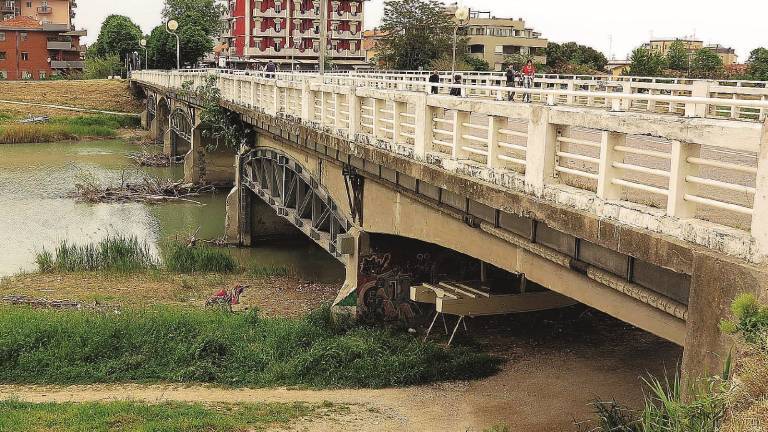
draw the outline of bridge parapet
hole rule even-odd
[[[686,240],[753,262],[760,262],[768,251],[768,139],[765,126],[757,121],[734,121],[762,119],[768,111],[764,87],[735,86],[730,100],[711,97],[725,85],[704,81],[680,83],[643,83],[649,93],[638,93],[625,81],[615,81],[602,86],[623,91],[597,91],[600,86],[552,77],[552,85],[530,90],[515,88],[516,93],[528,92],[545,104],[523,104],[501,101],[511,89],[489,82],[461,86],[468,97],[458,98],[426,93],[435,85],[420,79],[403,79],[387,75],[334,74],[321,77],[311,74],[244,75],[231,73],[136,71],[134,80],[173,90],[190,81],[194,87],[202,85],[213,74],[225,102],[292,119],[338,135],[502,187],[518,190],[612,220]]]

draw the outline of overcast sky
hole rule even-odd
[[[479,10],[489,10],[499,17],[524,17],[528,26],[542,33],[544,37],[556,42],[576,41],[593,47],[617,58],[625,58],[630,51],[651,37],[695,37],[707,43],[718,43],[736,48],[741,62],[746,61],[749,51],[758,46],[768,46],[768,31],[766,27],[768,4],[765,0],[732,0],[721,2],[694,0],[646,0],[625,5],[625,2],[581,2],[570,0],[463,0],[463,5]],[[132,18],[147,33],[160,22],[161,0],[79,0],[76,25],[89,30],[90,40],[95,40],[102,20],[109,14],[123,14]],[[380,23],[384,0],[372,0],[366,3],[366,28],[372,28]]]

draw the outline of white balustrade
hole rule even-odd
[[[423,162],[431,158],[453,159],[480,168],[517,175],[527,192],[541,196],[550,185],[574,188],[606,202],[629,202],[655,207],[672,218],[710,220],[709,211],[721,212],[717,223],[728,225],[730,219],[739,222],[738,229],[751,230],[762,250],[768,251],[768,194],[768,159],[763,147],[768,146],[768,132],[750,142],[731,141],[726,138],[711,139],[712,144],[689,143],[674,137],[632,135],[564,121],[555,124],[552,105],[567,105],[614,111],[641,111],[666,116],[710,117],[714,122],[755,131],[768,112],[768,96],[762,83],[620,78],[607,84],[590,77],[541,77],[542,85],[534,89],[513,88],[517,95],[530,93],[544,104],[506,103],[508,88],[498,85],[500,79],[492,74],[477,74],[472,83],[460,86],[469,97],[460,98],[429,94],[434,85],[445,91],[452,85],[428,83],[424,74],[409,73],[343,74],[278,73],[271,76],[258,72],[244,74],[200,70],[178,72],[134,71],[133,80],[177,90],[188,81],[199,87],[212,75],[224,100],[276,115],[282,113],[316,123],[352,138],[361,133],[377,143],[388,142],[393,150],[410,149],[408,154]],[[628,113],[622,120],[631,123],[634,117]]]

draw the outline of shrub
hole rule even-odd
[[[140,241],[134,237],[119,236],[110,236],[96,243],[77,245],[64,241],[59,244],[53,253],[44,250],[36,255],[36,262],[41,272],[60,272],[105,271],[130,272],[148,269],[156,266],[156,262],[146,243]]]
[[[141,311],[126,310],[119,314],[70,311],[55,312],[23,308],[0,307],[0,382],[53,384],[133,382],[201,382],[240,386],[368,387],[400,386],[447,380],[487,376],[498,369],[499,360],[463,347],[444,348],[433,343],[424,343],[409,335],[385,329],[341,325],[332,318],[328,307],[300,319],[261,317],[256,314],[230,314],[212,310],[193,310],[174,308],[158,308]]]
[[[237,270],[238,266],[236,260],[228,253],[219,249],[207,246],[197,246],[191,247],[178,243],[173,243],[169,245],[168,250],[165,255],[165,262],[166,268],[170,271],[180,273],[231,273]]]
[[[765,350],[768,349],[768,341],[765,334],[768,333],[768,306],[761,305],[753,294],[741,294],[732,302],[731,309],[734,319],[721,321],[720,327],[723,332],[730,334],[739,334],[750,344],[756,345]]]

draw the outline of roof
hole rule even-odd
[[[14,18],[0,21],[0,29],[11,30],[25,30],[23,29],[32,30],[41,30],[43,27],[41,23],[33,18],[24,16],[19,16]]]

